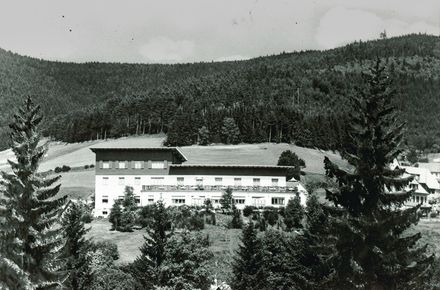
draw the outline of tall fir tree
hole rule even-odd
[[[232,289],[236,290],[257,289],[261,288],[262,278],[263,278],[262,263],[262,257],[263,253],[260,239],[257,236],[257,231],[251,221],[249,224],[243,228],[242,232],[241,243],[237,252],[237,255],[233,263],[233,276],[231,285]]]
[[[2,178],[0,200],[0,233],[2,241],[0,251],[1,283],[12,289],[42,289],[54,287],[61,285],[66,276],[60,273],[64,261],[60,258],[65,241],[62,228],[57,225],[65,202],[65,197],[56,198],[60,185],[52,186],[59,180],[60,176],[53,178],[44,178],[37,173],[39,164],[47,151],[47,144],[41,145],[39,127],[42,117],[39,112],[40,107],[33,104],[31,98],[27,98],[23,106],[14,117],[14,121],[10,124],[12,149],[17,161],[8,160],[12,172],[1,172]]]
[[[352,165],[352,169],[344,169],[325,158],[326,175],[339,181],[339,189],[333,191],[327,190],[326,198],[335,204],[331,215],[329,229],[324,232],[333,240],[334,250],[327,261],[335,271],[327,277],[326,287],[337,289],[393,289],[411,287],[417,284],[429,268],[433,257],[426,254],[426,247],[418,247],[417,242],[421,237],[420,233],[409,235],[403,232],[417,222],[419,206],[407,209],[399,207],[411,196],[411,191],[405,191],[405,187],[413,177],[403,177],[404,169],[391,169],[390,164],[401,153],[400,146],[402,140],[404,124],[399,123],[396,116],[396,109],[392,106],[393,96],[389,79],[378,59],[376,63],[365,76],[367,86],[352,98],[354,106],[351,115],[351,128],[348,135],[350,140],[340,150],[343,157]]]
[[[88,242],[85,237],[85,236],[89,229],[86,229],[82,220],[83,213],[81,205],[71,202],[62,219],[62,225],[64,229],[64,235],[66,239],[65,252],[66,258],[67,256],[66,268],[69,273],[69,276],[65,284],[69,289],[77,290],[78,289],[84,289],[83,285],[88,285],[92,278],[92,271],[88,267],[85,257],[85,253],[88,247]]]
[[[165,249],[168,239],[172,236],[171,221],[164,203],[160,200],[154,205],[151,225],[147,226],[147,236],[144,237],[145,241],[141,248],[140,247],[141,254],[134,262],[132,267],[134,274],[143,286],[144,288],[149,289],[158,283],[160,278],[158,275],[159,269],[165,258]]]

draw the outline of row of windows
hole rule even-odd
[[[283,197],[273,197],[271,200],[272,205],[284,205],[285,198]],[[186,200],[185,197],[172,197],[172,203],[175,204],[185,204]],[[245,198],[234,198],[234,203],[237,204],[245,204]],[[106,195],[102,197],[102,202],[103,204],[107,204],[110,198]],[[136,204],[140,204],[140,196],[135,196],[135,200]],[[154,198],[152,196],[148,198],[148,203],[152,203],[154,202]],[[213,199],[213,203],[215,204],[219,204],[220,203],[220,199],[216,198],[217,199]],[[118,199],[123,199],[123,196],[119,196]],[[417,195],[417,202],[419,202],[419,198]],[[413,200],[415,201],[414,197],[413,195]],[[426,196],[425,198],[425,203],[426,201]],[[423,200],[423,197],[420,198]]]
[[[141,161],[100,161],[99,167],[103,169],[126,169],[130,168],[135,169],[143,169],[146,167],[150,169],[162,169],[166,168],[167,161],[147,161],[149,162]]]
[[[163,184],[164,177],[151,177],[151,179],[155,185],[159,185]],[[234,178],[234,186],[241,186],[242,184],[242,178]],[[184,177],[177,177],[177,185],[179,186],[183,186],[184,184]],[[220,177],[216,177],[215,180],[215,185],[222,185],[224,179]],[[272,178],[271,181],[272,186],[278,186],[279,182],[279,178]],[[253,186],[260,186],[260,178],[253,178]],[[196,181],[197,185],[203,186],[203,178],[196,178]],[[124,185],[125,183],[125,177],[119,177],[119,185]],[[140,185],[141,179],[140,177],[135,177],[135,185]],[[109,177],[103,177],[103,183],[104,185],[108,185],[108,183]]]
[[[412,200],[412,202],[417,203],[426,203],[427,201],[427,197],[425,196],[416,196],[412,195],[414,196],[410,197],[410,200]]]

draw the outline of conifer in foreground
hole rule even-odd
[[[8,160],[12,173],[2,172],[0,207],[0,240],[2,241],[0,251],[0,283],[11,289],[43,289],[57,286],[63,282],[64,276],[58,271],[64,266],[60,256],[65,241],[63,237],[63,229],[57,225],[66,198],[56,198],[60,185],[52,186],[58,181],[59,177],[51,178],[43,178],[37,172],[39,164],[47,150],[47,145],[39,145],[40,139],[39,125],[43,117],[39,113],[40,107],[34,105],[30,98],[26,99],[24,105],[14,117],[14,121],[10,124],[12,149],[17,161]]]
[[[237,257],[234,261],[233,266],[233,274],[234,276],[231,285],[232,289],[238,289],[242,290],[249,289],[258,289],[261,287],[262,279],[262,250],[261,243],[257,236],[257,231],[251,221],[249,224],[243,228],[242,232],[241,245],[240,245],[237,253]]]
[[[404,124],[399,124],[396,117],[396,110],[392,104],[392,93],[389,81],[379,60],[366,76],[366,88],[353,98],[354,105],[351,115],[351,124],[350,139],[340,151],[342,155],[352,166],[352,170],[343,169],[326,158],[324,162],[327,176],[337,179],[340,188],[336,191],[327,190],[327,199],[335,204],[330,220],[330,228],[322,235],[329,234],[329,240],[333,239],[334,252],[326,260],[334,271],[327,279],[326,287],[336,289],[395,289],[410,288],[418,284],[432,262],[432,256],[426,255],[426,247],[418,247],[416,243],[421,237],[420,233],[409,235],[403,232],[418,221],[417,207],[406,209],[400,207],[412,193],[403,190],[412,178],[402,178],[404,170],[399,168],[393,169],[388,167],[400,152],[400,144],[402,139]]]

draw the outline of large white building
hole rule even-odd
[[[107,216],[115,200],[123,197],[126,186],[133,187],[136,201],[141,207],[162,200],[169,206],[184,205],[203,205],[205,199],[210,199],[215,207],[219,207],[222,194],[228,187],[232,189],[235,205],[241,209],[248,205],[260,207],[269,206],[279,207],[284,205],[298,193],[304,205],[306,198],[306,193],[303,187],[297,183],[286,183],[286,174],[289,167],[283,166],[241,165],[207,165],[185,164],[186,158],[178,148],[157,147],[159,148],[94,148],[90,149],[96,154],[95,185],[95,216]]]

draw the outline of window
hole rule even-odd
[[[163,185],[164,181],[164,177],[151,177],[151,181],[152,185]]]
[[[126,162],[124,161],[119,161],[118,164],[118,168],[121,169],[125,169],[126,167]]]
[[[125,181],[125,178],[123,177],[119,177],[119,185],[124,185]]]
[[[184,184],[184,177],[177,177],[177,185],[179,186],[183,186]]]
[[[253,178],[253,186],[260,186],[260,178]]]
[[[109,213],[106,211],[102,211],[103,216],[104,215],[107,215]]]
[[[200,187],[204,186],[203,185],[203,178],[201,177],[196,177],[196,185]]]
[[[410,184],[410,188],[414,190],[418,190],[418,184]]]
[[[419,203],[419,196],[416,196],[416,202]]]
[[[279,198],[272,198],[272,204],[275,205],[284,205],[284,198],[277,197]]]
[[[108,185],[109,177],[104,177],[102,178],[103,180],[103,185]]]
[[[148,198],[148,204],[150,204],[154,203],[154,195],[149,195]]]
[[[102,199],[102,203],[108,203],[108,196],[103,196]]]
[[[235,198],[234,201],[235,204],[244,204],[245,202],[245,198]]]
[[[220,186],[222,185],[222,178],[220,177],[215,177],[215,185]]]
[[[173,197],[172,199],[172,203],[175,204],[185,204],[185,198],[179,197]]]
[[[135,161],[134,164],[134,168],[137,169],[142,169],[142,162],[140,161]]]
[[[152,169],[163,169],[165,168],[164,163],[163,161],[153,161],[152,164]]]
[[[141,179],[140,177],[135,177],[135,185],[140,185]]]
[[[272,178],[272,186],[278,186],[278,178]]]
[[[104,161],[102,167],[104,169],[109,169],[110,167],[110,162],[108,161]]]
[[[241,180],[243,179],[239,178],[234,178],[234,186],[241,186]]]
[[[140,204],[140,196],[135,196],[135,200],[136,204]]]

